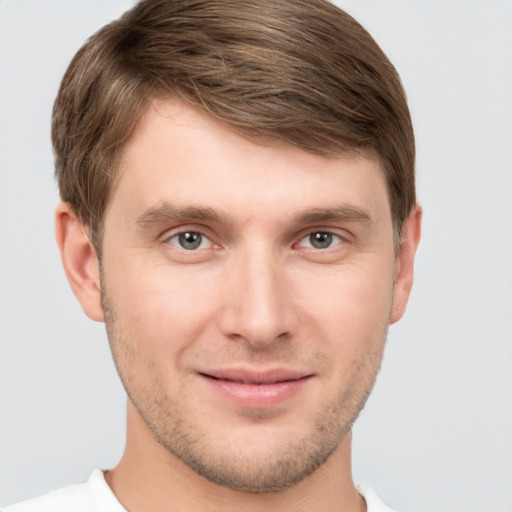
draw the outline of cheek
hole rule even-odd
[[[341,347],[359,352],[370,349],[372,345],[381,344],[389,323],[392,304],[393,281],[392,266],[348,265],[308,278],[309,286],[304,283],[296,292],[299,297],[302,312],[303,324],[315,325],[316,329],[320,330],[324,339],[334,345],[332,349],[338,351]]]
[[[123,331],[134,344],[139,344],[141,350],[151,347],[155,355],[179,351],[182,347],[199,338],[201,332],[213,314],[215,287],[207,272],[198,268],[173,266],[166,264],[151,265],[131,264],[119,261],[112,267],[105,284],[111,306],[116,314],[117,328]]]
[[[350,424],[364,404],[372,388],[379,370],[383,354],[391,309],[393,280],[389,269],[380,268],[374,270],[367,267],[350,265],[324,275],[316,274],[314,293],[311,288],[302,290],[301,319],[302,340],[309,344],[309,353],[320,352],[324,358],[325,364],[321,373],[322,381],[322,400],[324,405],[335,412],[337,420],[344,418],[343,424]]]

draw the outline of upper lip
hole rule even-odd
[[[310,374],[300,371],[290,369],[278,368],[269,369],[264,371],[240,368],[232,368],[228,369],[217,369],[197,372],[200,374],[214,379],[223,380],[248,384],[269,384],[297,380],[311,376]]]

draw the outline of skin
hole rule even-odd
[[[118,466],[105,474],[108,483],[127,510],[202,510],[363,511],[366,505],[353,486],[350,467],[350,429],[370,392],[379,369],[388,326],[403,315],[412,284],[414,256],[419,241],[421,212],[417,206],[403,225],[400,253],[395,255],[389,200],[382,170],[376,159],[348,156],[327,159],[279,144],[260,145],[246,140],[231,129],[173,100],[155,102],[146,112],[123,153],[116,187],[105,215],[101,270],[85,228],[65,203],[56,209],[57,238],[68,279],[86,314],[96,321],[105,321],[114,359],[129,398],[126,450]],[[241,402],[223,394],[209,374],[234,368],[254,373],[281,371],[298,373],[301,383],[293,394],[273,402]],[[185,231],[196,235],[201,245],[193,249],[183,247]]]

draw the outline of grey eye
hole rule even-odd
[[[330,247],[333,241],[333,234],[328,232],[316,232],[309,235],[309,241],[312,247],[319,249],[324,249]]]
[[[203,236],[199,233],[195,232],[184,232],[174,236],[176,237],[180,247],[186,250],[192,250],[196,249],[201,246],[203,240]]]
[[[302,238],[298,244],[297,247],[316,250],[329,249],[339,245],[343,244],[344,241],[341,236],[331,232],[327,231],[314,231]]]

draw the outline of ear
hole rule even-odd
[[[400,248],[396,263],[393,302],[390,323],[394,323],[401,319],[405,311],[411,290],[413,282],[414,261],[417,248],[420,240],[421,232],[422,208],[417,204],[402,227]]]
[[[56,237],[64,269],[69,283],[76,297],[80,303],[85,313],[93,320],[101,322],[104,318],[101,303],[100,272],[98,260],[93,246],[89,239],[88,232],[88,227],[83,225],[70,205],[66,203],[60,203],[56,209],[55,220]]]

